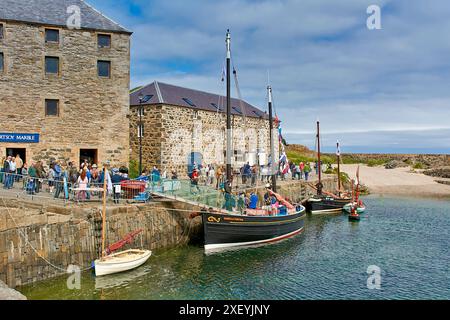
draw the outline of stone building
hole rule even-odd
[[[129,126],[127,118],[129,109],[130,41],[131,32],[111,20],[81,0],[29,0],[25,2],[14,0],[0,0],[0,156],[20,154],[27,162],[52,159],[71,160],[78,163],[84,159],[99,163],[109,160],[112,164],[127,165],[129,160]]]
[[[183,176],[190,170],[194,162],[205,164],[224,164],[226,159],[226,98],[220,95],[184,88],[156,81],[132,93],[130,97],[130,132],[131,158],[138,161],[139,157],[139,136],[142,131],[143,168],[151,169],[154,165],[170,174],[171,170],[175,170]],[[233,168],[238,170],[247,160],[252,164],[267,164],[270,151],[269,126],[268,114],[245,102],[237,99],[232,99]],[[279,153],[277,132],[274,129],[275,152],[277,158]],[[139,113],[142,106],[143,113],[141,126]]]

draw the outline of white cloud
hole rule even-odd
[[[314,126],[317,115],[321,118],[325,132],[336,135],[341,132],[360,130],[375,133],[365,135],[367,145],[389,143],[389,139],[377,139],[375,132],[381,136],[403,132],[423,132],[413,138],[428,141],[435,129],[446,129],[450,122],[450,42],[445,40],[450,32],[450,8],[446,0],[427,2],[400,0],[306,0],[302,1],[288,0],[252,1],[248,0],[213,1],[201,0],[187,2],[183,0],[155,1],[134,0],[133,4],[141,7],[142,17],[132,17],[122,11],[105,12],[134,31],[132,57],[132,87],[157,80],[218,93],[224,93],[219,78],[225,54],[225,33],[227,28],[231,29],[234,62],[238,70],[243,97],[252,104],[264,108],[266,101],[267,70],[269,70],[277,110],[286,132],[309,132]],[[382,30],[369,31],[366,27],[366,7],[377,3],[382,9]],[[408,144],[403,137],[401,143]],[[446,140],[441,137],[442,146]]]

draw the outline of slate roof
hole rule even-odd
[[[105,16],[91,6],[83,0],[0,0],[0,20],[9,21],[16,21],[33,23],[54,26],[59,26],[66,27],[68,18],[73,14],[67,12],[68,7],[75,5],[80,8],[81,18],[81,29],[127,33],[131,34],[131,32],[109,18]]]
[[[163,83],[156,81],[130,94],[130,105],[135,106],[139,105],[139,95],[141,94],[149,100],[144,102],[145,105],[158,104],[164,104],[214,112],[226,113],[226,97],[224,96],[186,88]],[[232,114],[235,115],[241,116],[245,113],[245,117],[261,118],[268,119],[268,114],[244,101],[240,102],[240,99],[231,98]],[[244,108],[246,110],[241,110],[241,103]]]

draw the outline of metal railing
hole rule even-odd
[[[152,193],[161,193],[192,201],[216,208],[232,208],[232,211],[242,211],[242,197],[241,193],[247,190],[265,188],[266,183],[270,183],[270,175],[253,174],[246,176],[236,174],[233,179],[232,188],[233,194],[225,196],[223,192],[225,177],[208,177],[201,175],[196,183],[189,179],[164,179],[159,176],[151,176],[138,180],[126,180],[119,183],[109,183],[107,190],[107,203],[121,204],[128,203],[144,203],[150,201]],[[67,203],[88,203],[101,202],[103,198],[103,182],[92,180],[86,185],[80,185],[62,177],[52,179],[33,177],[11,173],[0,172],[0,196],[29,199],[39,201],[57,201]],[[277,180],[304,179],[304,176],[288,174]]]

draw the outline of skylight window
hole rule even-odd
[[[236,107],[232,107],[234,110],[240,114],[244,114]]]
[[[153,96],[154,95],[145,95],[142,100],[142,103],[145,103],[151,100]]]
[[[221,109],[217,104],[213,103],[211,103],[212,106],[219,111],[222,111],[222,107]]]
[[[182,98],[182,100],[183,100],[189,105],[193,107],[197,107],[196,106],[192,101],[187,98]]]
[[[255,110],[252,111],[256,116],[261,117],[263,116],[261,115],[257,112]]]

